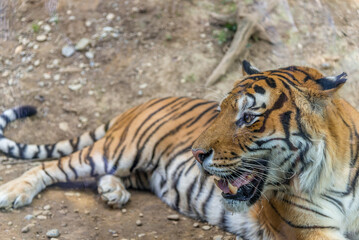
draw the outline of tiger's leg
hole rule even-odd
[[[106,138],[105,138],[98,141],[93,145],[75,153],[69,156],[63,157],[58,160],[51,161],[42,163],[41,165],[33,168],[24,173],[23,175],[1,186],[0,187],[0,208],[5,208],[12,207],[17,208],[31,203],[34,197],[48,186],[60,182],[69,182],[86,177],[98,177],[110,173],[114,173],[114,159],[108,159],[106,155],[104,155],[102,149],[106,142]],[[128,174],[125,168],[121,173],[125,175]]]
[[[113,175],[106,175],[101,177],[98,183],[98,192],[101,196],[102,200],[106,202],[109,206],[116,208],[120,208],[128,202],[131,196],[131,195],[126,189],[124,182],[120,178]]]
[[[102,200],[106,202],[110,207],[116,208],[120,208],[126,204],[129,200],[131,195],[126,189],[129,188],[143,190],[150,190],[150,182],[151,174],[149,173],[136,171],[135,173],[127,177],[121,178],[117,176],[108,174],[108,175],[103,176],[99,179],[98,186],[98,191],[101,196]]]

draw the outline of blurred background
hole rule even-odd
[[[25,143],[45,143],[73,137],[93,128],[131,107],[156,97],[172,96],[190,96],[219,100],[241,76],[240,61],[246,59],[262,70],[295,65],[303,65],[315,67],[327,75],[337,75],[345,71],[349,75],[347,84],[343,87],[342,95],[359,110],[359,71],[358,67],[359,13],[359,0],[318,0],[306,1],[284,0],[145,0],[0,0],[0,111],[22,104],[30,104],[38,107],[39,112],[36,117],[11,124],[6,133],[10,137]],[[46,191],[29,207],[9,213],[0,213],[0,239],[44,239],[47,231],[52,228],[60,229],[60,239],[155,239],[213,239],[234,239],[234,237],[216,228],[180,216],[180,221],[168,221],[167,216],[176,213],[151,194],[134,191],[131,202],[122,211],[108,209],[95,194],[95,190],[72,189],[64,191],[54,188]],[[205,82],[228,51],[241,20],[235,17],[220,22],[212,16],[235,16],[239,15],[255,18],[261,34],[253,34],[244,43],[244,47],[238,56],[218,82],[207,87]],[[38,163],[21,164],[17,161],[0,156],[0,183],[14,178]],[[28,231],[22,231],[27,224],[32,224]],[[141,226],[135,224],[140,219]]]

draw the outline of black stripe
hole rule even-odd
[[[65,175],[66,181],[67,182],[69,182],[70,181],[68,175],[64,170],[61,165],[63,165],[61,163],[63,159],[64,158],[60,158],[58,161],[57,167],[59,168],[61,172]]]
[[[307,207],[302,205],[298,204],[286,199],[282,199],[282,201],[288,204],[292,205],[301,209],[309,211],[319,215],[327,218],[332,218],[330,217],[329,216],[322,213],[318,211]]]
[[[283,217],[270,201],[269,202],[269,203],[272,208],[279,217],[287,224],[291,227],[301,229],[332,229],[339,230],[339,228],[334,226],[329,226],[311,225],[297,225],[288,220]]]
[[[180,100],[184,98],[182,97],[178,98],[177,98],[169,103],[165,105],[164,105],[147,116],[147,117],[141,124],[137,129],[132,139],[133,142],[137,135],[142,128],[145,124],[148,121],[159,112],[166,108],[167,107]],[[160,99],[161,101],[157,101],[153,104],[152,104],[146,108],[148,108],[155,104],[156,103],[160,102],[165,99]]]
[[[42,163],[42,169],[47,176],[51,179],[52,183],[55,183],[56,182],[54,178],[45,170],[45,165],[46,164]]]
[[[74,156],[70,155],[69,158],[68,162],[69,166],[69,167],[73,172],[75,175],[75,179],[78,179],[78,174],[75,168],[73,168],[72,164],[71,166],[72,157]]]

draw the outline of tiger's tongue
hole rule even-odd
[[[229,193],[233,195],[235,195],[240,187],[248,183],[253,180],[253,178],[249,173],[245,173],[236,179],[229,182],[228,180],[220,179],[221,180],[214,179],[216,185],[225,193]]]

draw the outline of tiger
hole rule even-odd
[[[346,72],[336,76],[326,77],[314,68],[297,66],[261,71],[246,61],[242,61],[243,77],[234,83],[233,87],[220,102],[184,97],[167,97],[154,99],[130,109],[94,130],[73,139],[44,145],[18,143],[4,136],[4,129],[10,122],[36,114],[36,108],[28,105],[7,110],[0,115],[0,151],[8,156],[25,160],[35,159],[41,163],[19,177],[0,186],[0,209],[19,208],[30,204],[35,196],[47,187],[57,183],[72,182],[91,177],[97,180],[98,192],[105,203],[114,208],[122,208],[131,198],[130,189],[150,190],[170,207],[187,216],[205,221],[246,240],[309,239],[313,240],[332,239],[359,239],[359,194],[356,194],[359,172],[359,139],[358,128],[359,114],[353,107],[339,96],[338,91],[347,80]]]

